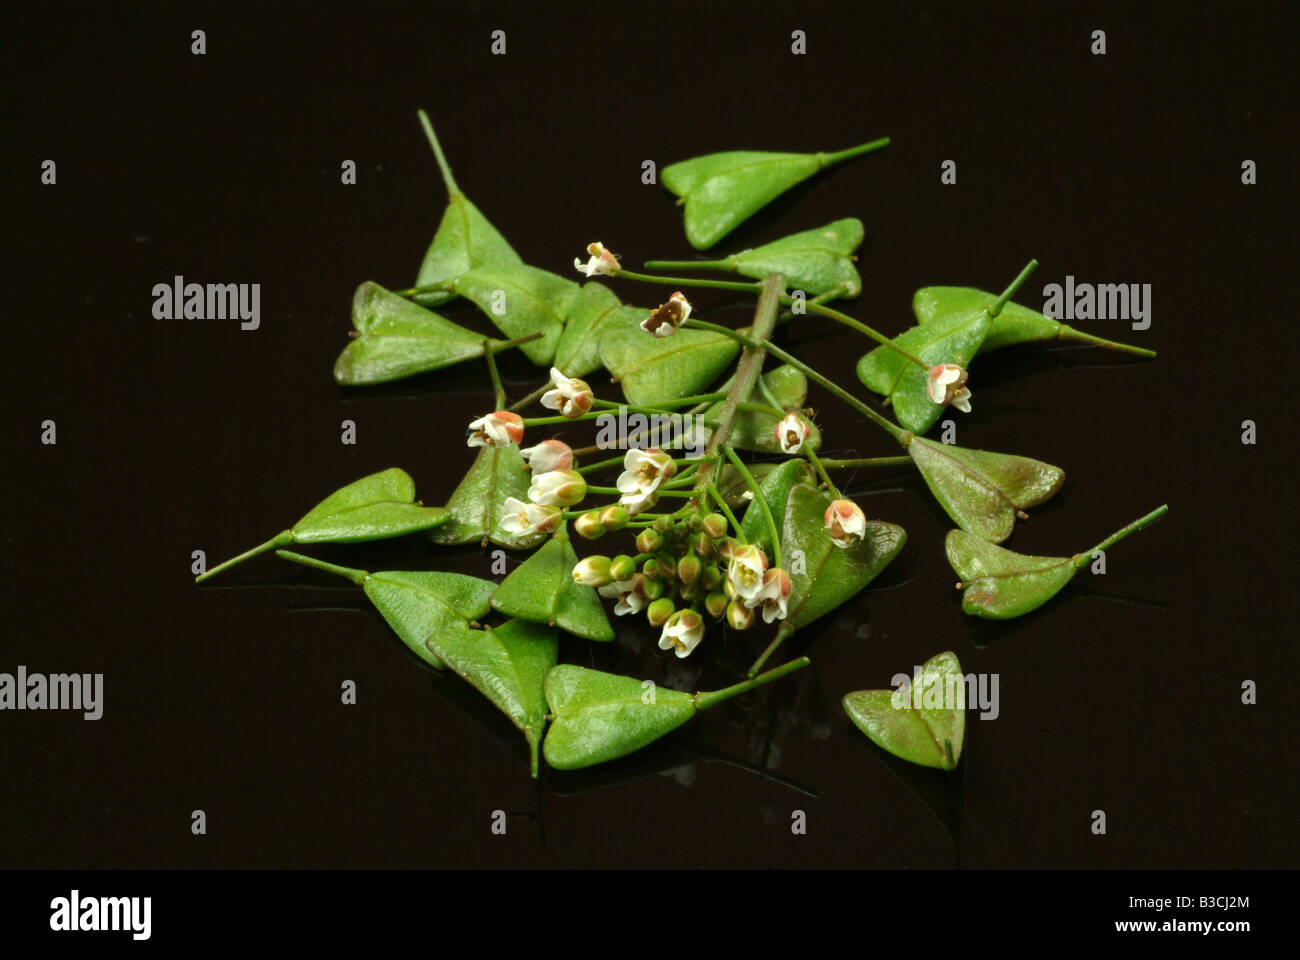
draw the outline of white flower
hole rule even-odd
[[[493,446],[498,447],[506,447],[516,444],[522,439],[524,432],[522,419],[518,414],[508,411],[496,411],[469,423],[467,445],[471,447]]]
[[[520,450],[521,454],[534,474],[546,473],[557,470],[570,470],[573,464],[572,449],[562,441],[555,439],[548,439],[532,447]]]
[[[590,256],[589,260],[585,265],[580,258],[575,258],[574,264],[576,269],[589,278],[596,275],[613,275],[619,270],[619,262],[617,256],[607,249],[599,242],[595,242],[587,246],[587,251]]]
[[[562,514],[562,510],[557,507],[546,506],[534,503],[526,503],[513,497],[508,497],[504,503],[504,514],[500,521],[501,528],[511,534],[518,535],[534,532],[544,532],[555,528]]]
[[[679,291],[673,293],[667,302],[662,304],[641,323],[642,328],[657,337],[665,337],[673,335],[690,316],[692,308],[686,297]]]
[[[657,502],[659,485],[676,473],[676,465],[671,456],[658,448],[634,449],[628,451],[624,460],[624,470],[617,479],[616,486],[621,495],[619,502],[627,508],[630,514],[635,515]]]
[[[770,568],[764,572],[760,589],[750,598],[745,600],[745,605],[750,608],[761,607],[765,624],[777,619],[785,619],[787,615],[787,601],[792,589],[792,582],[788,574],[780,568]]]
[[[783,452],[787,454],[795,454],[799,452],[803,444],[810,434],[810,429],[806,421],[796,413],[790,412],[776,425],[774,433]]]
[[[582,379],[568,378],[558,368],[551,367],[550,375],[555,388],[543,394],[540,402],[544,407],[558,411],[567,418],[576,418],[590,411],[594,397],[591,387]]]
[[[637,589],[638,583],[634,578],[624,581],[617,581],[609,583],[597,588],[598,593],[602,596],[609,598],[617,598],[617,602],[614,608],[614,613],[619,616],[638,613],[645,607],[648,601],[644,594]]]
[[[675,475],[676,465],[671,456],[658,448],[638,449],[634,448],[627,451],[624,460],[624,470],[619,476],[616,482],[617,489],[622,493],[631,493],[635,492],[650,493],[655,491],[661,482]]]
[[[967,379],[967,371],[957,364],[942,364],[931,367],[926,384],[927,394],[931,402],[940,405],[950,405],[965,413],[971,412],[970,400],[971,392],[964,385]]]
[[[587,486],[585,479],[574,470],[558,470],[534,475],[528,493],[529,499],[535,503],[545,506],[572,506],[578,503],[585,497]]]
[[[826,529],[833,543],[838,547],[847,548],[853,540],[860,540],[865,537],[866,527],[866,516],[857,504],[849,500],[837,499],[830,504],[824,515]]]
[[[677,610],[663,625],[659,648],[665,650],[674,649],[677,657],[682,658],[688,657],[703,638],[705,626],[703,618],[694,610]]]
[[[733,549],[728,568],[727,576],[737,595],[750,606],[749,601],[756,597],[763,584],[764,572],[767,567],[767,558],[761,549],[753,544],[744,544]]]

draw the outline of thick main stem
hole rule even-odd
[[[782,277],[778,274],[770,274],[762,282],[762,287],[751,330],[756,336],[747,340],[731,386],[723,403],[716,427],[710,437],[704,453],[705,460],[698,472],[695,491],[704,491],[712,481],[717,462],[716,454],[727,440],[735,422],[738,403],[747,399],[760,375],[766,355],[765,346],[761,341],[773,332],[782,288]]]
[[[910,444],[913,435],[892,423],[858,399],[789,353],[769,341],[758,343],[755,339],[723,326],[689,318],[684,325],[694,328],[709,330],[730,337],[747,346],[766,350],[783,361],[798,368],[808,377],[857,410],[886,432],[905,448]]]
[[[717,691],[700,692],[695,695],[696,707],[701,710],[707,709],[721,702],[765,684],[781,678],[810,664],[810,659],[804,655],[758,676],[751,676],[749,679]]]

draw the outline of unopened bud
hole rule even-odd
[[[723,593],[715,591],[707,595],[704,602],[707,612],[715,619],[721,618],[725,612],[728,605],[728,599]]]
[[[648,528],[641,531],[636,538],[636,545],[639,552],[644,553],[654,553],[658,551],[662,545],[663,539],[662,535],[657,531],[651,528]]]
[[[691,549],[696,553],[702,557],[709,557],[713,555],[714,551],[714,547],[713,540],[705,533],[702,531],[691,537]]]
[[[711,538],[716,540],[726,535],[728,531],[728,524],[726,518],[717,513],[712,513],[703,518],[702,525],[702,530]]]
[[[625,581],[631,579],[636,571],[636,562],[630,555],[618,555],[613,558],[610,565],[610,576],[615,581]]]
[[[724,579],[721,571],[714,565],[710,564],[704,566],[701,577],[701,581],[707,590],[713,590],[719,587]]]
[[[732,598],[726,608],[727,623],[733,628],[739,630],[745,630],[750,628],[754,621],[754,614],[752,609]]]
[[[657,517],[651,528],[661,533],[667,533],[674,528],[675,524],[671,517]]]
[[[593,555],[579,561],[573,570],[573,579],[579,584],[592,587],[598,587],[603,586],[611,582],[610,569],[611,562],[609,557],[598,555]]]
[[[647,608],[647,619],[651,626],[658,627],[662,626],[674,612],[674,604],[672,598],[662,597],[650,603]]]
[[[639,575],[637,588],[650,602],[658,599],[663,595],[665,588],[663,583],[658,580],[649,578]]]
[[[702,572],[702,564],[699,558],[692,553],[681,558],[677,564],[677,575],[682,584],[693,584]]]
[[[702,593],[702,588],[698,580],[689,584],[682,585],[679,589],[679,595],[684,599],[689,600],[693,600]]]
[[[606,533],[606,529],[601,522],[598,511],[591,511],[581,514],[574,520],[573,529],[582,537],[589,540],[597,539]]]
[[[676,576],[676,559],[667,553],[661,553],[656,556],[663,579],[667,581],[672,581]]]
[[[600,521],[607,531],[613,532],[625,529],[631,516],[626,508],[620,504],[614,504],[600,512]]]

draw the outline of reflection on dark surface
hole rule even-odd
[[[953,866],[961,867],[961,833],[965,772],[970,762],[972,734],[978,714],[971,710],[967,716],[966,730],[961,759],[955,771],[946,771],[920,766],[898,758],[876,745],[851,722],[845,721],[846,733],[885,767],[917,797],[940,825],[951,841],[953,850]]]

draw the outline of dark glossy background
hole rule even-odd
[[[2,670],[104,672],[107,712],[94,724],[69,714],[0,714],[0,864],[11,866],[1277,866],[1297,863],[1294,628],[1282,592],[1294,593],[1293,318],[1286,305],[1295,263],[1294,7],[1282,3],[1053,6],[849,5],[734,14],[655,4],[601,17],[593,8],[356,7],[345,15],[231,9],[24,7],[3,29],[7,256]],[[1024,347],[978,360],[960,444],[1037,456],[1067,469],[1065,490],[1019,528],[1009,546],[1026,553],[1075,552],[1166,500],[1170,516],[1112,550],[1106,578],[1085,576],[1039,613],[1004,625],[965,618],[940,546],[949,523],[909,470],[856,476],[847,488],[872,515],[904,525],[909,545],[874,587],[790,645],[816,662],[799,676],[726,706],[634,758],[587,772],[529,779],[521,736],[465,683],[425,670],[351,588],[264,558],[198,591],[188,571],[196,547],[214,562],[269,537],[338,485],[395,463],[410,470],[426,503],[442,503],[472,459],[459,434],[490,402],[484,367],[474,364],[377,389],[340,390],[330,378],[356,283],[410,284],[445,200],[414,110],[430,110],[462,186],[529,262],[563,273],[588,241],[601,238],[629,261],[690,255],[671,196],[639,181],[640,165],[733,148],[832,150],[888,134],[894,146],[797,188],[722,242],[720,254],[853,214],[866,221],[862,296],[850,311],[892,333],[908,325],[912,290],[931,283],[1002,287],[1031,255],[1042,262],[1022,301],[1040,306],[1042,284],[1064,280],[1153,283],[1154,325],[1143,335],[1114,320],[1079,326],[1159,349],[1155,363],[1079,348]],[[1001,717],[971,721],[961,769],[949,777],[891,761],[848,725],[838,701],[949,648],[968,670],[1001,674]],[[620,643],[602,648],[565,638],[561,658],[694,689],[729,684],[769,635],[714,637],[683,665],[657,652],[651,631],[623,624]],[[261,282],[263,323],[153,320],[151,287],[179,273],[196,282]],[[431,566],[490,575],[479,547],[434,551],[418,540],[317,551],[367,569]],[[848,386],[863,340],[811,317],[780,334],[788,348]],[[890,455],[888,442],[830,397],[813,394],[829,452]],[[696,308],[720,322],[745,323],[752,305],[701,293]],[[513,396],[532,388],[542,373],[514,355],[502,363]],[[624,299],[653,306],[661,292],[622,283]],[[511,812],[507,837],[488,833],[493,809]],[[489,32],[507,29],[508,55],[488,55]],[[1108,56],[1088,54],[1094,28],[1108,30]],[[44,158],[58,161],[58,186],[38,185]],[[789,55],[793,28],[808,31],[808,56]],[[189,32],[207,30],[208,55],[189,55]],[[58,446],[38,444],[43,419],[58,421]],[[1242,680],[1259,682],[1259,706],[1240,705]],[[1258,161],[1259,185],[1240,185],[1242,159]],[[339,445],[341,419],[357,421],[358,445]],[[939,185],[942,160],[958,161],[958,185]],[[359,705],[339,705],[342,680],[357,681]],[[193,808],[207,811],[208,836],[190,836]],[[1238,442],[1246,417],[1259,422],[1258,446]],[[790,835],[791,810],[807,811],[808,835]],[[358,162],[358,185],[339,184],[342,160]],[[1088,832],[1095,808],[1108,812],[1108,836]],[[447,314],[472,325],[483,320],[464,306]]]

